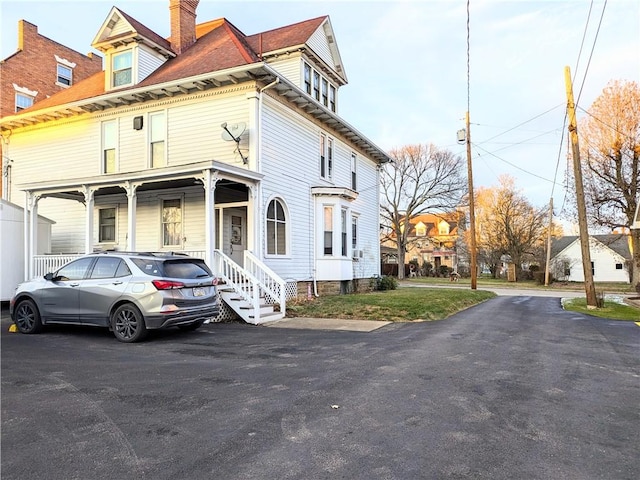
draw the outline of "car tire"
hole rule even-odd
[[[185,331],[194,331],[201,327],[204,323],[204,320],[197,320],[197,321],[184,325],[180,325],[178,326],[180,330]]]
[[[26,334],[34,334],[39,333],[42,329],[42,324],[39,312],[35,303],[29,299],[25,299],[18,303],[15,310],[15,323],[19,332]]]
[[[136,306],[130,303],[119,306],[111,315],[111,326],[113,333],[117,340],[126,343],[132,343],[140,341],[146,337],[148,332],[142,315]]]

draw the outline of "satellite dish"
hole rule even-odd
[[[245,132],[246,128],[246,123],[242,122],[237,123],[233,124],[227,124],[226,122],[221,125],[223,130],[221,136],[223,140],[228,141],[233,141],[238,142],[241,135]]]

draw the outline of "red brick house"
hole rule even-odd
[[[52,40],[38,33],[38,27],[21,19],[18,23],[18,47],[15,53],[0,61],[0,118],[11,115],[55,94],[102,70],[102,57],[90,53],[85,55]],[[4,186],[4,180],[10,173],[10,160],[3,157],[2,173],[0,177],[0,189],[3,199],[8,199]],[[10,142],[9,138],[3,137],[0,146],[0,155],[4,142]]]

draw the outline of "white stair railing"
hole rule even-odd
[[[227,287],[232,289],[245,301],[249,303],[254,312],[255,323],[260,323],[260,289],[258,279],[231,259],[220,250],[216,249],[214,252],[213,264],[215,274],[226,283]]]
[[[286,282],[256,257],[251,251],[244,250],[244,268],[250,272],[258,281],[265,293],[279,303],[281,313],[284,315],[286,312]]]

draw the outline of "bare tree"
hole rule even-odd
[[[390,152],[394,162],[384,166],[381,175],[381,185],[382,189],[381,212],[383,226],[387,226],[388,232],[386,239],[396,244],[398,259],[398,278],[404,278],[404,263],[406,247],[412,226],[410,220],[417,215],[429,212],[441,212],[451,210],[459,204],[466,191],[466,180],[463,175],[464,165],[462,158],[446,150],[442,150],[431,144],[427,145],[418,144],[401,147]]]
[[[580,144],[587,215],[592,225],[611,229],[627,229],[632,225],[640,191],[640,88],[635,81],[610,81],[601,94],[593,103],[579,126]],[[640,286],[640,229],[631,229],[631,236],[633,255],[632,284]]]
[[[521,279],[522,263],[538,258],[540,249],[544,242],[545,232],[546,209],[533,207],[522,194],[515,189],[513,177],[504,175],[499,178],[500,185],[496,187],[479,188],[476,194],[478,208],[476,209],[477,235],[478,250],[481,257],[488,261],[494,277],[497,266],[502,255],[509,255],[516,268],[516,279]]]

